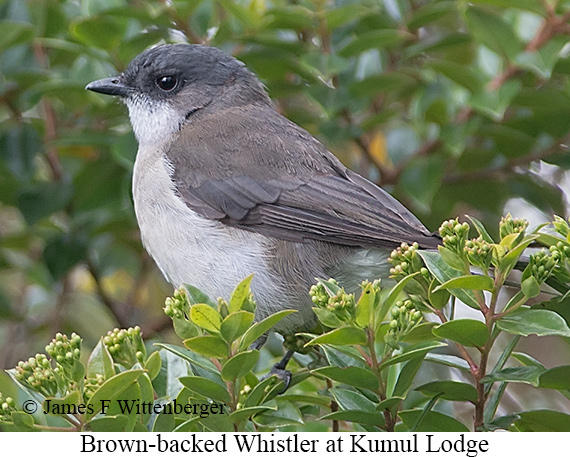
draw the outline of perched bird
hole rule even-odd
[[[238,60],[213,47],[197,45],[177,44],[156,46],[138,55],[121,75],[92,82],[85,88],[124,99],[139,147],[134,167],[133,182],[134,206],[144,245],[170,283],[177,287],[184,283],[194,285],[211,297],[228,297],[237,283],[254,272],[251,288],[257,303],[256,318],[261,319],[283,309],[298,310],[277,324],[275,330],[287,334],[312,328],[316,322],[308,292],[315,279],[334,277],[348,290],[355,290],[363,280],[388,277],[388,253],[402,242],[418,242],[422,248],[436,248],[440,240],[400,203],[381,188],[346,167],[313,136],[277,112],[259,79]],[[276,368],[283,369],[291,353]]]

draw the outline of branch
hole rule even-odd
[[[41,108],[44,113],[44,119],[45,133],[44,140],[45,156],[52,173],[52,177],[54,181],[60,181],[63,177],[63,170],[56,150],[52,145],[57,138],[56,119],[56,115],[50,100],[42,95],[41,104]],[[45,50],[39,43],[35,42],[33,48],[34,55],[40,66],[46,70],[49,70],[49,64]]]

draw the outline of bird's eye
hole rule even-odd
[[[177,82],[177,78],[173,76],[167,75],[165,76],[161,76],[156,79],[156,83],[159,88],[165,91],[171,91],[176,86]]]

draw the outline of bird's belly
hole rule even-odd
[[[297,309],[299,312],[283,321],[276,329],[280,331],[303,328],[314,319],[308,289],[304,300],[291,300],[283,280],[269,265],[272,260],[271,239],[259,234],[227,226],[219,221],[207,219],[190,209],[176,194],[169,173],[168,163],[163,159],[158,159],[152,167],[135,165],[133,180],[133,191],[135,210],[143,244],[169,282],[176,287],[186,284],[195,286],[215,301],[219,296],[228,299],[236,285],[253,272],[252,290],[257,303],[256,316],[258,320],[282,309]]]
[[[259,235],[224,226],[221,222],[204,218],[188,208],[175,193],[165,160],[151,168],[145,167],[144,173],[135,175],[133,192],[136,214],[141,233],[142,242],[165,276],[176,287],[185,284],[194,285],[215,300],[219,296],[228,298],[235,286],[250,273],[263,276],[265,267],[263,252],[264,243]]]

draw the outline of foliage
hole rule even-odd
[[[84,90],[87,82],[121,72],[135,55],[158,42],[190,42],[214,45],[237,56],[262,78],[278,110],[314,134],[350,167],[387,188],[433,230],[440,221],[468,212],[492,229],[479,240],[466,240],[467,258],[454,247],[441,252],[451,270],[427,254],[407,254],[425,263],[407,285],[424,284],[433,276],[452,283],[428,290],[429,304],[441,311],[449,292],[477,311],[490,279],[457,279],[450,271],[467,263],[493,269],[494,239],[503,239],[497,228],[506,204],[520,198],[548,216],[567,213],[561,185],[570,163],[567,158],[570,74],[568,47],[570,4],[569,0],[395,0],[387,1],[367,0],[218,0],[166,1],[86,0],[79,2],[2,0],[0,6],[0,207],[0,366],[9,367],[28,354],[35,354],[55,333],[82,334],[82,354],[98,346],[99,337],[110,328],[128,329],[139,324],[147,341],[173,341],[170,323],[156,306],[170,290],[140,245],[130,194],[131,173],[136,146],[123,105]],[[394,348],[413,335],[427,333],[429,324],[418,322],[416,311],[426,311],[411,298],[394,300],[387,311],[396,323],[385,332]],[[362,340],[365,317],[360,299],[343,296],[345,313],[319,306],[317,313],[326,326],[339,320],[348,327],[354,345]],[[548,253],[533,260],[536,271],[527,271],[520,300],[533,295],[554,258]],[[516,329],[524,337],[531,327],[521,328],[515,311],[493,323],[503,334]],[[525,427],[564,422],[525,412]],[[0,375],[0,390],[17,396],[8,379]],[[175,330],[189,329],[187,315],[174,321]],[[462,327],[439,328],[444,335],[463,334]],[[528,373],[544,369],[521,356]],[[277,354],[263,348],[259,364]],[[536,335],[550,331],[547,324],[534,326]],[[569,316],[561,305],[548,304],[565,318]],[[501,267],[506,271],[519,253],[514,253]],[[352,356],[335,352],[335,364]],[[417,268],[402,261],[392,268]],[[472,344],[485,333],[474,331]],[[417,419],[413,412],[405,416],[408,423]],[[552,245],[546,234],[537,240]],[[321,283],[320,288],[335,288],[333,283]]]
[[[541,228],[527,234],[527,221],[507,216],[500,222],[500,240],[494,241],[479,221],[472,219],[478,237],[469,239],[470,224],[449,220],[439,228],[443,243],[437,254],[404,244],[390,255],[397,284],[383,291],[379,281],[364,282],[358,301],[333,279],[319,281],[310,291],[324,333],[296,335],[295,340],[311,350],[312,362],[294,372],[290,388],[283,394],[283,382],[276,377],[255,375],[260,353],[252,344],[292,310],[282,311],[254,324],[255,302],[249,288],[252,276],[241,281],[228,301],[220,299],[215,303],[191,286],[178,290],[166,300],[164,308],[184,346],[156,342],[159,349],[147,357],[138,327],[109,332],[97,345],[85,365],[81,363],[81,337],[59,335],[45,348],[51,359],[40,353],[9,372],[21,387],[40,403],[45,413],[65,419],[71,429],[117,431],[266,431],[307,429],[315,420],[337,431],[342,426],[369,431],[461,431],[507,429],[514,431],[565,430],[570,417],[558,411],[540,410],[496,415],[510,383],[527,383],[539,389],[552,389],[570,398],[569,365],[547,368],[528,354],[514,351],[522,335],[570,337],[570,329],[559,313],[529,303],[549,281],[565,293],[551,292],[550,305],[564,301],[570,281],[570,228],[564,219],[556,218],[549,233]],[[0,422],[9,429],[24,430],[38,429],[56,430],[58,426],[37,424],[27,412],[18,410],[13,399],[1,397]],[[549,248],[532,254],[521,276],[519,289],[503,307],[497,300],[513,267],[521,262],[524,250],[536,240]],[[452,367],[448,378],[421,384],[416,379],[425,361]],[[473,410],[473,424],[468,425],[446,413],[442,403],[468,403]],[[500,334],[508,335],[508,344],[492,365],[489,360]],[[465,306],[478,310],[479,320],[455,317],[456,309]],[[446,346],[454,345],[459,355],[454,361]],[[461,371],[468,373],[461,382],[454,378]],[[413,399],[417,391],[424,399]]]

